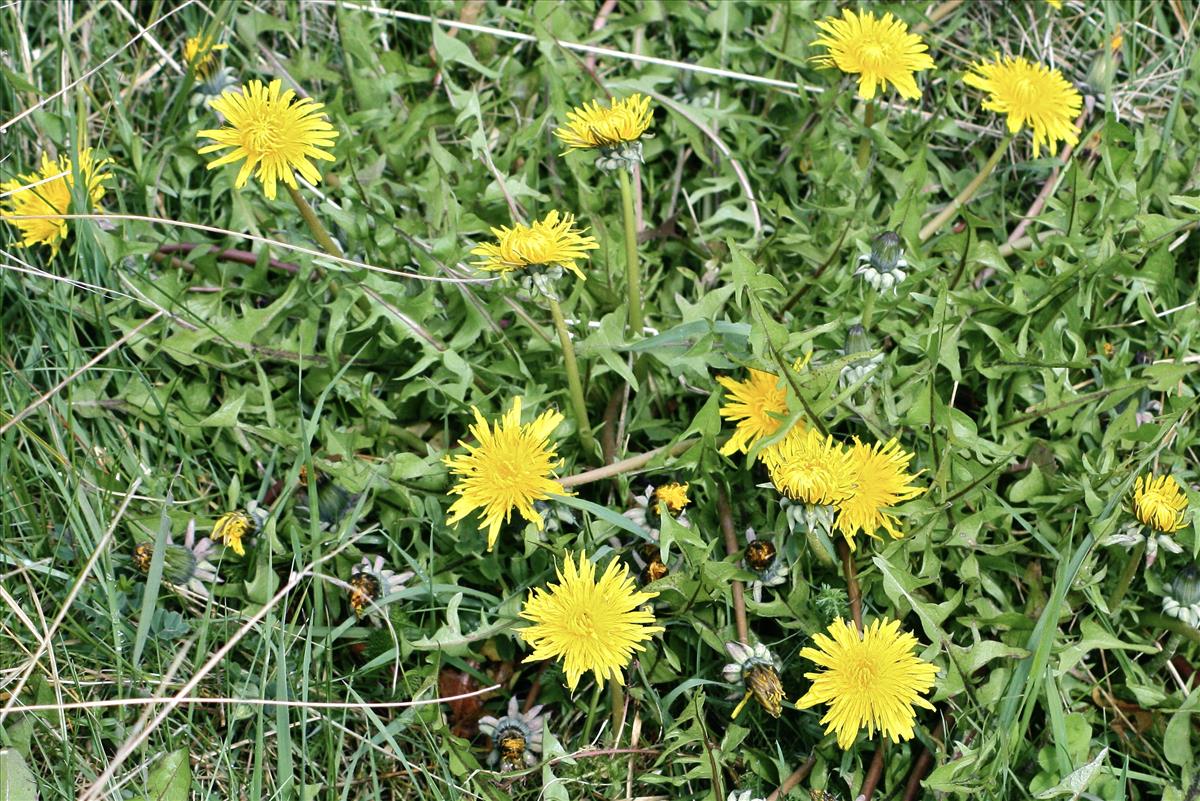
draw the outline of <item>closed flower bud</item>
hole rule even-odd
[[[870,253],[860,257],[860,265],[855,274],[862,276],[864,280],[879,292],[894,291],[895,287],[906,278],[908,265],[904,257],[902,240],[896,233],[889,231],[879,235],[874,239]]]

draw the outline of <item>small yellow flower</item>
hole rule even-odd
[[[242,541],[243,537],[254,530],[256,523],[244,512],[239,510],[224,514],[214,524],[212,532],[212,540],[221,542],[239,556],[244,556],[245,550]]]
[[[886,90],[890,82],[904,98],[919,99],[921,94],[914,77],[915,72],[934,68],[934,64],[920,36],[908,32],[907,24],[888,13],[878,20],[870,10],[859,14],[843,8],[842,18],[829,17],[816,23],[825,34],[812,43],[827,48],[827,54],[814,57],[813,61],[823,67],[838,67],[842,72],[859,76],[858,96],[867,100],[874,98],[877,90]]]
[[[543,220],[535,221],[529,226],[519,224],[511,228],[504,227],[490,229],[497,242],[481,244],[472,250],[470,254],[483,257],[473,264],[484,270],[503,274],[533,266],[556,266],[569,270],[582,280],[587,279],[577,264],[577,260],[589,260],[589,252],[600,247],[594,237],[585,236],[586,229],[576,229],[574,216],[568,213],[561,214],[557,211],[550,211]]]
[[[772,481],[777,489],[791,500],[809,504],[822,505],[839,503],[854,491],[854,474],[848,451],[830,437],[822,436],[819,432],[798,425],[792,428],[782,440],[769,448],[763,455]]]
[[[1155,477],[1153,473],[1149,473],[1136,479],[1133,504],[1135,514],[1139,521],[1160,532],[1172,533],[1184,527],[1188,506],[1188,500],[1177,480],[1171,475]]]
[[[898,527],[898,520],[885,510],[899,503],[922,494],[926,490],[910,485],[915,476],[906,471],[914,455],[902,450],[894,438],[885,444],[864,445],[856,439],[849,452],[854,489],[836,504],[838,512],[835,527],[845,538],[852,552],[856,549],[854,537],[859,530],[879,540],[878,529],[883,527],[893,539],[903,538],[903,534]]]
[[[274,80],[267,86],[257,79],[237,90],[227,90],[209,105],[226,119],[223,128],[202,130],[197,135],[215,142],[197,150],[201,155],[226,149],[232,150],[208,164],[209,169],[244,160],[234,184],[241,189],[257,166],[256,179],[261,182],[267,199],[275,199],[277,180],[293,188],[298,188],[293,171],[298,171],[309,183],[318,184],[322,176],[310,158],[334,162],[334,156],[321,148],[333,146],[333,141],[338,135],[324,113],[317,113],[324,105],[307,98],[295,100],[295,92],[290,89],[281,94],[281,80]]]
[[[562,658],[568,686],[573,692],[584,672],[591,671],[599,683],[609,678],[623,685],[622,669],[630,662],[634,652],[644,650],[643,642],[664,629],[656,625],[652,611],[640,608],[658,594],[637,591],[627,569],[615,559],[609,563],[602,576],[596,581],[596,566],[582,553],[577,564],[568,552],[563,570],[557,572],[559,584],[550,584],[548,589],[537,588],[531,591],[519,615],[535,624],[519,631],[520,636],[535,649],[524,662]]]
[[[198,77],[204,79],[211,75],[216,63],[215,51],[227,49],[228,45],[224,44],[216,44],[212,35],[190,37],[186,39],[183,49],[184,60]]]
[[[784,380],[772,373],[751,368],[747,379],[740,382],[726,376],[718,376],[717,381],[730,393],[730,399],[719,409],[720,417],[737,423],[734,432],[719,452],[723,455],[731,455],[738,452],[747,453],[755,443],[776,433],[788,412]]]
[[[825,670],[804,674],[814,682],[808,692],[796,702],[797,708],[810,708],[819,704],[829,704],[829,709],[820,722],[827,725],[826,733],[836,731],[837,743],[844,751],[851,747],[860,729],[865,728],[871,737],[877,729],[894,742],[910,739],[914,736],[915,707],[934,708],[922,695],[934,686],[937,667],[910,653],[919,643],[913,635],[900,631],[899,621],[875,620],[861,635],[855,625],[838,618],[829,627],[826,634],[817,633],[812,638],[816,648],[804,647],[799,654]]]
[[[1007,129],[1015,135],[1027,124],[1033,130],[1033,155],[1037,158],[1043,143],[1052,155],[1056,153],[1059,140],[1074,145],[1079,141],[1074,122],[1082,106],[1082,97],[1057,69],[1052,69],[1017,56],[972,65],[972,71],[964,76],[964,82],[989,94],[983,105],[984,109],[1007,115]]]
[[[669,483],[655,489],[654,497],[657,502],[665,505],[671,514],[679,514],[690,502],[687,494],[689,485],[685,483]]]
[[[1056,10],[1062,10],[1063,6],[1063,0],[1045,0],[1050,5]]]
[[[68,233],[67,219],[10,219],[22,216],[47,217],[69,213],[76,172],[72,160],[66,155],[55,161],[43,152],[41,167],[37,172],[19,175],[14,179],[0,183],[0,194],[4,195],[0,209],[0,217],[20,231],[22,241],[16,247],[28,248],[36,244],[43,244],[51,247],[51,259],[55,256]],[[104,193],[102,182],[112,177],[111,173],[102,171],[112,161],[108,159],[93,161],[91,148],[80,151],[79,174],[85,183],[88,201],[98,208]]]
[[[568,112],[567,125],[556,129],[554,133],[567,147],[567,153],[577,149],[614,148],[639,140],[652,124],[653,115],[649,108],[650,98],[640,94],[634,94],[621,100],[616,100],[606,107],[595,101]]]
[[[544,527],[543,517],[534,509],[533,502],[568,493],[553,477],[554,471],[564,463],[556,457],[556,447],[547,440],[564,418],[562,414],[553,410],[545,412],[528,425],[521,425],[522,398],[516,397],[510,410],[493,426],[472,406],[476,421],[469,430],[479,444],[474,446],[460,442],[469,452],[466,456],[444,457],[443,461],[460,479],[449,493],[461,496],[451,505],[448,523],[454,524],[476,509],[481,511],[480,529],[488,528],[488,551],[492,550],[497,540],[501,526],[509,520],[514,509],[540,530]]]

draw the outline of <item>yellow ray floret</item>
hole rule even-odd
[[[827,48],[827,53],[813,58],[819,66],[837,68],[843,72],[859,76],[858,96],[868,100],[874,98],[877,90],[884,91],[890,83],[904,98],[919,99],[921,94],[913,73],[933,68],[934,64],[921,37],[908,32],[907,24],[886,13],[878,20],[870,10],[857,14],[849,9],[843,9],[842,18],[830,17],[815,23],[825,34],[812,43]]]
[[[584,235],[587,229],[576,229],[574,215],[551,210],[543,220],[535,221],[529,226],[519,224],[511,228],[503,227],[490,229],[496,242],[481,244],[472,250],[470,254],[482,257],[474,265],[484,270],[504,274],[531,266],[557,266],[569,270],[582,280],[587,279],[576,262],[590,259],[589,251],[600,247],[594,237]]]
[[[608,106],[603,106],[596,100],[568,112],[567,125],[556,129],[554,133],[567,147],[567,153],[578,149],[609,148],[636,141],[642,137],[653,122],[653,115],[649,108],[650,98],[644,95],[634,94],[623,99],[614,101]]]
[[[987,92],[989,97],[983,104],[984,109],[1007,115],[1007,130],[1016,135],[1026,124],[1033,130],[1033,154],[1036,158],[1044,144],[1052,155],[1056,153],[1059,140],[1074,145],[1079,141],[1074,121],[1082,106],[1082,96],[1058,71],[1017,56],[972,65],[972,71],[964,75],[964,83]]]
[[[535,624],[521,629],[518,634],[535,649],[524,661],[561,659],[569,688],[573,691],[584,673],[591,671],[598,683],[610,679],[623,684],[622,670],[631,660],[634,652],[644,650],[644,642],[664,629],[655,625],[654,613],[641,607],[658,594],[637,591],[627,569],[614,558],[597,581],[596,566],[582,553],[576,562],[568,552],[562,571],[557,572],[559,583],[531,591],[519,616]]]
[[[76,172],[72,160],[65,155],[53,161],[43,152],[40,170],[0,183],[0,192],[8,196],[0,200],[0,217],[20,231],[21,240],[16,246],[26,248],[39,243],[51,247],[51,259],[55,256],[68,233],[67,220],[53,217],[69,213]],[[79,175],[83,178],[88,201],[98,209],[105,190],[101,183],[113,176],[103,170],[112,160],[93,161],[91,148],[80,151]],[[13,219],[22,216],[39,217],[44,219]]]
[[[529,424],[521,425],[521,398],[514,399],[511,409],[496,424],[490,425],[477,408],[472,407],[476,422],[468,429],[478,444],[459,443],[469,451],[466,455],[444,457],[444,462],[459,479],[449,493],[460,496],[451,506],[449,523],[454,524],[473,511],[481,510],[480,529],[488,529],[488,551],[493,549],[502,525],[509,521],[514,510],[540,530],[545,523],[534,507],[533,502],[568,493],[554,477],[554,471],[563,464],[556,456],[556,446],[549,442],[549,437],[563,420],[563,415],[556,411],[546,411]]]
[[[838,746],[845,750],[851,747],[859,731],[865,728],[869,738],[877,730],[895,742],[914,737],[915,707],[934,708],[922,695],[934,686],[937,667],[910,653],[919,643],[911,634],[901,631],[899,621],[875,620],[861,635],[855,625],[838,618],[828,627],[827,634],[814,634],[814,647],[803,648],[799,654],[824,670],[804,674],[814,682],[807,693],[797,701],[796,707],[803,709],[826,703],[830,707],[820,722],[826,725],[826,733],[835,732]]]
[[[893,438],[885,444],[864,445],[856,439],[849,451],[853,480],[853,490],[837,503],[837,518],[835,526],[843,535],[852,551],[856,549],[854,537],[859,530],[879,540],[878,529],[883,528],[895,540],[903,537],[896,518],[886,511],[897,504],[922,494],[925,489],[910,485],[917,475],[906,472],[914,454],[905,452]]]
[[[1155,477],[1153,473],[1149,473],[1136,479],[1133,504],[1135,513],[1139,521],[1160,532],[1172,533],[1184,527],[1187,514],[1188,500],[1177,480],[1171,475]]]
[[[208,170],[244,160],[234,184],[241,189],[254,172],[268,199],[275,199],[277,182],[281,181],[294,189],[298,187],[294,174],[297,170],[308,183],[317,184],[322,176],[311,159],[334,162],[334,156],[321,148],[333,147],[333,141],[338,135],[324,113],[318,113],[324,105],[307,98],[297,99],[292,89],[281,93],[281,80],[274,80],[267,86],[257,79],[237,90],[227,90],[210,105],[225,118],[225,125],[219,129],[201,130],[197,136],[210,139],[215,143],[200,148],[198,152],[204,154],[230,149],[227,153],[208,164]]]

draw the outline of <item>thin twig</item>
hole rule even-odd
[[[685,451],[699,443],[700,439],[690,439],[667,446],[663,446],[641,454],[607,465],[563,478],[559,482],[564,488],[577,486],[612,477],[635,470],[647,464],[660,455],[675,456]]]
[[[723,487],[718,487],[718,511],[724,538],[727,555],[734,556],[740,551],[732,520],[732,512],[727,494]],[[749,644],[749,635],[746,614],[743,583],[735,579],[732,583],[732,591],[737,635],[740,642],[744,644]]]

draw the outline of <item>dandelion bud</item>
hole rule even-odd
[[[724,666],[723,674],[726,681],[743,685],[746,689],[746,696],[733,713],[733,717],[737,716],[745,702],[752,695],[767,712],[777,718],[782,712],[782,702],[785,697],[779,675],[781,664],[765,645],[758,643],[752,647],[739,642],[727,642],[724,647],[734,661]]]
[[[1167,589],[1163,601],[1163,610],[1166,615],[1179,619],[1194,628],[1200,629],[1200,572],[1194,563],[1180,571]]]
[[[883,353],[878,353],[871,356],[853,362],[843,367],[839,377],[839,383],[843,388],[853,386],[862,381],[871,381],[883,359]],[[871,350],[873,345],[868,338],[862,325],[856,324],[849,329],[842,354],[846,356]]]
[[[874,239],[870,253],[860,257],[860,265],[855,274],[862,276],[864,280],[879,292],[891,291],[906,278],[908,265],[903,255],[903,244],[898,234],[888,231],[879,235]]]

